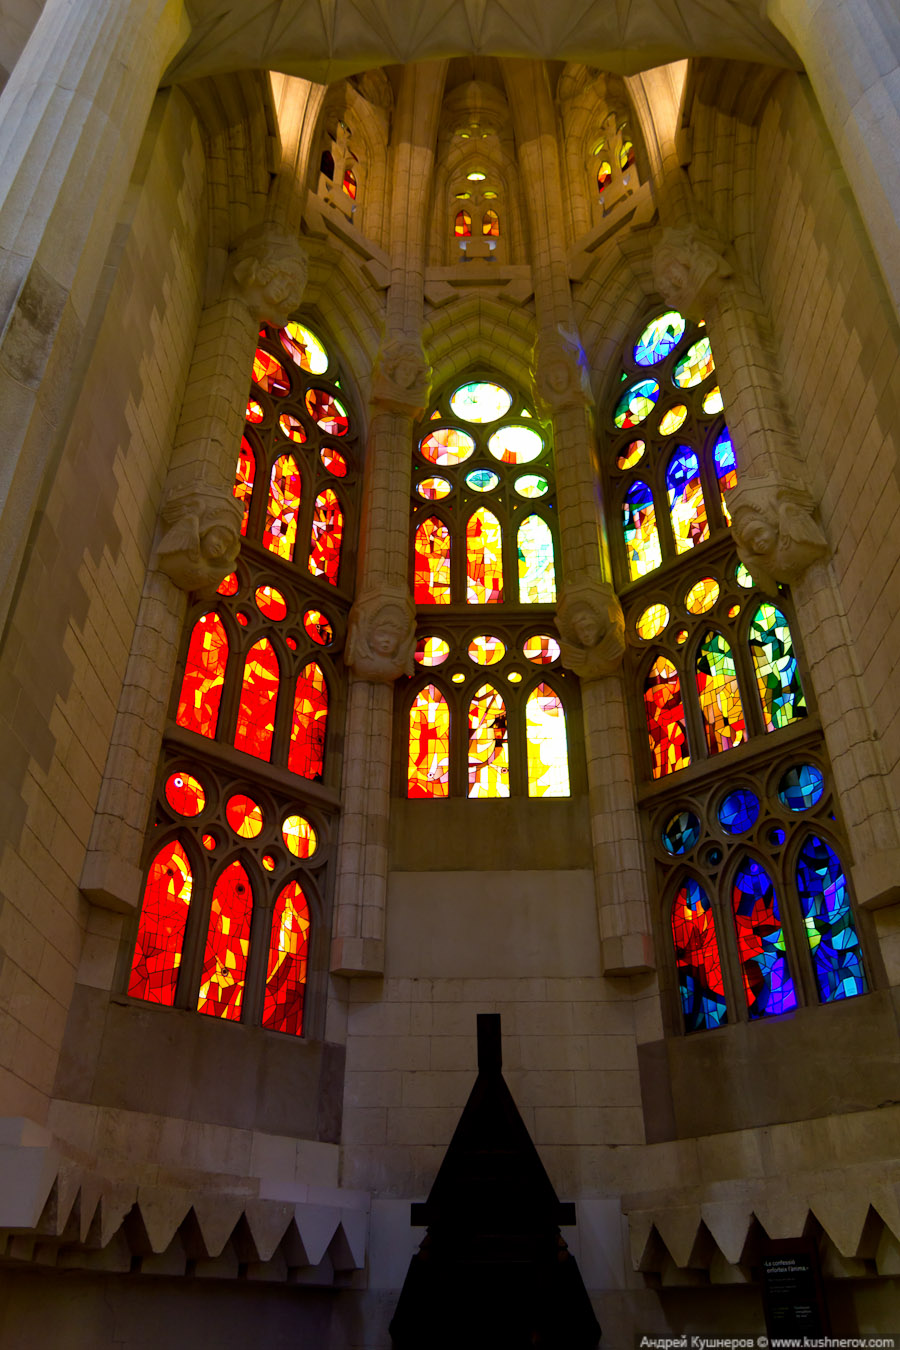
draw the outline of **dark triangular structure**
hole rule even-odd
[[[576,1263],[560,1235],[559,1223],[574,1224],[574,1205],[560,1203],[502,1075],[499,1014],[478,1014],[478,1076],[426,1203],[412,1206],[412,1223],[428,1225],[426,1237],[411,1262],[390,1329],[395,1350],[554,1350],[594,1350],[602,1335]]]

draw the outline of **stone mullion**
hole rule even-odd
[[[555,455],[559,529],[563,579],[569,576],[587,575],[599,582],[610,575],[597,499],[596,478],[593,461],[591,428],[586,409],[582,405],[559,408],[554,415]]]

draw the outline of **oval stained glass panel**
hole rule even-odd
[[[282,593],[273,586],[259,586],[255,592],[255,599],[257,606],[262,614],[269,619],[277,622],[283,620],[287,615],[288,610],[287,603]]]
[[[447,660],[450,650],[449,644],[445,640],[435,636],[417,638],[414,655],[416,662],[425,667],[436,667]]]
[[[614,425],[620,429],[627,429],[638,425],[648,417],[660,396],[660,386],[655,380],[645,379],[634,384],[624,391],[617,403],[614,414]]]
[[[718,599],[720,591],[718,582],[713,578],[707,577],[699,580],[692,586],[685,597],[685,605],[689,613],[697,615],[708,612],[715,604]]]
[[[290,414],[284,413],[279,416],[278,422],[279,428],[284,436],[298,444],[306,443],[307,437],[306,432],[300,420]]]
[[[560,652],[560,645],[551,635],[539,634],[528,638],[523,645],[523,653],[528,660],[538,664],[551,664],[559,658]]]
[[[445,499],[452,490],[452,485],[447,479],[436,476],[431,476],[418,481],[416,485],[416,492],[423,499],[427,501],[435,501]]]
[[[336,477],[342,478],[347,476],[348,470],[347,462],[343,455],[333,447],[326,444],[320,448],[320,458],[323,465],[329,473]]]
[[[309,637],[318,644],[325,646],[330,645],[333,640],[333,628],[328,618],[318,610],[309,610],[304,613],[303,622],[304,628]]]
[[[659,426],[659,433],[664,436],[670,435],[677,431],[683,424],[687,416],[687,407],[683,404],[678,404],[667,410],[660,419]]]
[[[261,348],[257,348],[254,358],[252,369],[252,379],[267,393],[276,397],[285,397],[290,391],[290,380],[285,370],[276,358]]]
[[[515,480],[513,485],[517,494],[526,499],[535,499],[545,496],[549,490],[549,483],[547,479],[537,474],[527,474],[519,477]]]
[[[503,387],[493,382],[471,382],[460,386],[450,397],[450,407],[454,414],[465,421],[479,424],[493,422],[506,414],[512,405],[512,395]]]
[[[633,350],[634,362],[645,367],[656,364],[667,357],[685,334],[685,321],[681,314],[674,310],[668,310],[650,322],[642,332]]]
[[[673,382],[679,389],[691,388],[703,382],[714,370],[715,366],[708,337],[703,337],[691,346],[682,358],[677,362],[673,374]]]
[[[282,825],[282,837],[286,846],[291,854],[297,858],[304,859],[311,857],[317,848],[317,834],[314,828],[307,819],[298,814],[291,814],[284,818]]]
[[[808,763],[793,766],[784,773],[778,785],[778,797],[782,804],[792,811],[798,812],[807,810],[819,802],[824,792],[824,775],[815,765]]]
[[[313,388],[307,391],[305,398],[307,411],[321,429],[330,435],[338,437],[346,435],[349,428],[349,420],[345,407],[335,395],[325,389]]]
[[[465,482],[470,489],[480,492],[488,492],[497,487],[500,481],[499,475],[488,469],[481,468],[473,470],[466,475]]]
[[[619,455],[616,462],[619,469],[623,471],[635,466],[642,458],[646,447],[644,440],[634,440]]]
[[[264,420],[265,414],[263,409],[257,400],[250,399],[248,401],[245,413],[245,420],[253,424],[261,423]]]
[[[456,428],[440,428],[423,437],[419,446],[419,451],[426,460],[435,465],[445,467],[453,467],[470,458],[475,448],[474,438],[467,433]]]
[[[652,640],[663,632],[669,621],[669,610],[665,604],[659,602],[650,606],[641,613],[636,623],[636,630],[641,638],[645,640]]]
[[[739,563],[736,569],[735,578],[737,584],[743,588],[751,588],[754,584],[753,577],[743,563]]]
[[[718,820],[726,832],[733,835],[741,834],[753,827],[758,817],[760,808],[759,800],[754,793],[746,789],[738,788],[728,794],[721,803],[718,809]]]
[[[506,652],[505,644],[498,637],[487,635],[481,635],[474,638],[468,645],[468,654],[470,659],[477,664],[483,666],[489,666],[495,664],[502,659]]]
[[[234,794],[226,803],[226,819],[229,825],[236,834],[245,839],[255,838],[261,833],[263,826],[263,812],[258,803],[246,794]]]
[[[218,586],[216,593],[228,597],[237,594],[240,588],[240,583],[237,574],[233,572],[227,575]]]
[[[318,338],[307,328],[297,322],[291,322],[277,332],[284,349],[290,358],[302,369],[312,374],[323,374],[328,369],[329,358],[326,350]]]
[[[504,464],[519,465],[529,463],[539,457],[543,450],[543,439],[538,433],[529,427],[515,425],[502,428],[492,434],[488,441],[488,450],[493,457]]]
[[[684,808],[673,815],[667,822],[662,832],[662,841],[667,851],[674,856],[680,856],[691,850],[699,840],[701,828],[699,819],[694,812]]]
[[[711,416],[722,412],[724,407],[724,403],[719,386],[716,386],[704,396],[702,403],[702,410],[705,415]]]
[[[172,809],[182,816],[193,817],[203,812],[206,802],[206,795],[202,785],[196,778],[185,772],[175,772],[168,777],[165,784],[165,796]]]

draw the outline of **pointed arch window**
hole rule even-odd
[[[242,438],[237,465],[234,495],[241,505],[242,511],[241,535],[246,537],[251,497],[255,480],[256,460],[252,445],[245,434]],[[257,405],[248,407],[248,412],[255,422]]]
[[[679,446],[670,460],[666,475],[666,484],[674,539],[677,552],[682,553],[709,538],[709,529],[697,455],[689,446]]]
[[[295,690],[288,759],[288,767],[293,773],[310,780],[320,780],[323,774],[328,713],[328,690],[321,667],[315,662],[310,662],[298,675]]]
[[[161,848],[150,864],[145,888],[137,938],[128,987],[129,995],[149,1002],[173,1005],[193,885],[191,865],[183,847],[176,839]]]
[[[496,516],[485,508],[478,508],[469,518],[466,529],[466,567],[467,599],[470,604],[501,603],[504,597],[503,566],[503,545],[502,528]]]
[[[455,219],[454,232],[457,237],[470,237],[472,232],[472,222],[470,213],[464,209],[460,209],[457,213]]]
[[[661,655],[653,664],[646,680],[644,696],[647,726],[652,762],[652,777],[659,778],[686,767],[690,762],[685,726],[685,717],[679,677],[674,664]]]
[[[489,237],[498,238],[500,234],[500,226],[498,213],[494,210],[489,208],[484,213],[482,221],[482,234]]]
[[[415,535],[415,556],[414,597],[416,605],[429,604],[449,604],[451,600],[451,544],[449,527],[437,517],[428,517],[418,525]]]
[[[652,491],[646,482],[637,479],[630,487],[623,502],[623,531],[628,561],[629,575],[632,580],[643,576],[659,567],[662,561],[661,545],[656,520],[656,512]]]
[[[811,833],[804,841],[797,863],[797,887],[819,995],[822,1002],[829,1002],[865,993],[868,987],[862,961],[862,954],[850,903],[846,877],[838,855],[823,838]]]
[[[235,748],[264,760],[270,759],[273,739],[280,678],[278,659],[269,639],[261,639],[250,650],[245,661],[235,735]]]
[[[528,795],[532,797],[567,797],[570,791],[565,711],[560,697],[552,687],[540,682],[528,697],[525,712],[527,747]]]
[[[294,455],[286,454],[279,457],[272,466],[265,524],[262,543],[265,548],[288,561],[293,560],[296,544],[298,515],[301,502],[301,477]]]
[[[304,998],[307,978],[308,949],[310,924],[308,902],[298,881],[291,881],[278,895],[273,913],[266,975],[262,1026],[269,1029],[299,1036],[302,1031]]]
[[[468,797],[509,797],[509,778],[507,716],[503,699],[490,684],[485,684],[477,690],[469,705]]]
[[[764,602],[754,613],[749,638],[766,731],[773,731],[807,715],[808,711],[801,683],[789,625],[782,611],[773,605]]]
[[[522,604],[553,604],[556,600],[556,590],[553,539],[550,527],[539,514],[531,514],[524,519],[518,529],[517,540],[519,599]]]
[[[698,653],[696,667],[696,681],[708,753],[712,755],[736,747],[747,737],[739,687],[731,648],[724,636],[716,630],[710,630],[704,638]]]
[[[797,1000],[785,953],[785,944],[775,886],[765,867],[751,856],[742,860],[733,882],[733,910],[738,949],[748,1010],[751,1019],[780,1014],[796,1007]]]
[[[409,751],[408,780],[408,796],[412,798],[447,797],[449,788],[450,732],[450,714],[446,698],[434,684],[428,684],[418,692],[410,708],[408,741]]]
[[[176,724],[210,739],[215,737],[229,654],[229,643],[224,624],[218,614],[211,611],[200,615],[193,628],[187,654],[176,716]]]
[[[693,877],[686,877],[672,902],[671,925],[680,996],[686,1031],[717,1028],[728,1021],[721,961],[710,899],[701,885]]]
[[[200,1012],[227,1020],[239,1020],[240,1016],[249,949],[253,896],[250,880],[242,864],[235,860],[221,874],[213,889],[208,930],[197,1007]]]

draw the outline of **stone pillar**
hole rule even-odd
[[[241,510],[233,495],[236,457],[244,421],[250,372],[261,318],[281,326],[301,301],[307,273],[306,255],[295,240],[270,227],[260,227],[249,234],[231,256],[225,296],[205,309],[200,322],[166,486],[155,558],[148,570],[81,881],[81,888],[94,903],[128,913],[141,903],[141,854],[189,592],[212,596],[220,582],[234,567],[239,553]]]
[[[900,15],[894,0],[767,0],[766,15],[793,45],[803,63],[855,197],[895,309],[900,313]]]
[[[4,430],[0,477],[0,624],[5,620],[43,480],[61,435],[78,353],[112,234],[162,72],[190,31],[181,0],[49,0],[0,98],[0,396]]]

